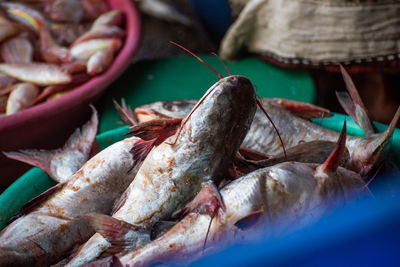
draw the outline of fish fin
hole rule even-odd
[[[3,154],[7,157],[11,159],[20,161],[37,167],[41,169],[49,175],[52,179],[57,179],[51,174],[50,165],[51,160],[55,155],[55,151],[53,150],[48,151],[46,150],[26,149],[28,150],[19,150],[19,152],[3,152]]]
[[[264,210],[259,210],[251,213],[245,217],[237,221],[234,225],[238,228],[242,230],[248,229],[249,228],[255,225],[260,222],[261,219],[264,214]]]
[[[240,147],[239,150],[240,155],[244,158],[248,160],[264,160],[269,158],[269,156],[263,153],[250,149],[244,147]]]
[[[351,99],[354,104],[354,105],[358,105],[364,110],[367,112],[367,110],[360,97],[356,88],[349,74],[344,67],[340,64],[339,64],[342,75],[343,78],[346,86],[346,88],[350,95]]]
[[[272,98],[268,100],[268,101],[274,105],[285,109],[289,111],[295,115],[304,119],[311,120],[309,119],[316,118],[321,118],[330,117],[334,115],[330,112],[330,111],[326,109],[312,104],[299,101],[286,99],[282,98]]]
[[[178,223],[175,221],[157,221],[152,227],[150,235],[150,239],[153,240],[154,240],[160,237],[161,236],[171,228]]]
[[[130,151],[130,152],[132,155],[134,162],[134,166],[138,165],[137,164],[145,159],[153,147],[154,147],[155,139],[147,141],[140,139],[134,144],[134,145]],[[131,171],[130,169],[129,172]]]
[[[146,239],[150,239],[150,232],[142,228],[117,219],[107,215],[95,213],[89,213],[82,216],[87,220],[95,231],[100,234],[109,241],[113,246],[107,250],[107,255],[114,254],[128,249],[133,246],[133,247],[137,247],[137,243],[141,242],[142,235],[146,235]]]
[[[136,226],[135,226],[126,222],[122,221],[108,215],[96,213],[89,213],[82,216],[85,220],[87,220],[94,229],[104,237],[110,240],[124,242],[123,236],[128,232],[132,230],[137,231],[141,228]]]
[[[86,160],[90,157],[91,153],[97,153],[93,145],[96,141],[96,136],[98,124],[98,115],[96,110],[92,105],[91,107],[93,112],[90,120],[82,126],[82,129],[77,128],[68,139],[62,148],[52,150],[32,149],[21,150],[18,152],[3,152],[4,155],[11,159],[18,160],[37,167],[41,169],[49,175],[55,182],[62,182],[66,179],[64,177],[60,177],[52,171],[51,166],[53,159],[61,156],[69,151],[81,151],[83,155],[85,155]],[[84,162],[79,162],[79,165],[83,165]],[[73,169],[72,173],[78,170]]]
[[[320,170],[325,173],[332,172],[336,172],[337,168],[339,167],[346,148],[346,133],[347,135],[346,121],[344,121],[343,127],[337,142],[333,151],[322,165],[320,165]]]
[[[353,102],[350,95],[346,92],[338,92],[337,90],[336,95],[340,104],[347,114],[352,118],[354,122],[356,122],[359,127],[363,130],[364,134],[368,137],[375,133],[377,133],[367,114],[365,110],[359,105]]]
[[[172,216],[174,218],[184,215],[189,212],[193,212],[203,214],[208,214],[211,216],[215,215],[217,211],[221,209],[225,211],[225,206],[218,190],[214,183],[207,183],[190,203],[183,208],[175,212]]]
[[[131,126],[138,124],[138,122],[130,106],[127,106],[124,98],[122,98],[121,101],[121,106],[117,101],[113,100],[113,102],[115,107],[118,112],[121,119],[124,124]]]
[[[25,215],[29,213],[39,206],[57,192],[59,192],[66,184],[66,182],[62,183],[59,183],[56,185],[50,188],[44,192],[34,198],[22,206],[18,213],[13,216],[9,219],[8,224]]]
[[[182,120],[181,118],[172,118],[170,119],[157,119],[141,123],[138,124],[130,128],[129,134],[139,137],[144,140],[156,139],[155,146],[161,144],[164,140],[173,135],[174,135],[181,124]]]
[[[77,128],[74,132],[68,139],[64,146],[63,145],[63,150],[79,150],[88,157],[92,149],[94,141],[95,143],[98,126],[98,115],[97,111],[93,105],[89,105],[92,110],[92,115],[89,121],[84,124],[81,129]]]
[[[360,127],[363,131],[367,137],[373,134],[378,132],[375,126],[371,121],[368,114],[368,111],[361,99],[361,98],[349,74],[344,67],[340,64],[340,70],[347,89],[348,93],[343,92],[337,93],[336,91],[336,95],[338,99],[340,104],[346,112]]]
[[[344,67],[340,64],[340,68],[342,75],[343,79],[345,83],[348,94],[343,92],[339,93],[337,92],[336,94],[338,98],[339,102],[345,111],[360,127],[364,132],[367,137],[373,134],[378,132],[376,128],[372,123],[369,117],[367,109],[362,101],[360,96],[349,74]]]

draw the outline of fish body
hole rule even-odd
[[[113,49],[108,48],[110,49],[104,49],[97,52],[92,55],[89,59],[87,63],[87,73],[94,76],[100,74],[106,70],[111,64],[114,58],[114,53]]]
[[[256,109],[256,103],[254,90],[250,81],[242,76],[231,76],[219,81],[207,91],[205,99],[193,113],[181,131],[170,137],[150,151],[134,180],[127,190],[124,199],[113,214],[114,218],[148,230],[158,221],[168,219],[175,211],[191,201],[205,184],[218,179],[232,166],[233,159],[250,125]],[[99,253],[98,246],[90,239],[78,253],[78,257],[73,258],[67,266],[77,266],[95,259],[99,254],[88,257],[87,253],[95,251]],[[139,232],[136,237],[132,237],[133,242],[137,246],[142,245],[150,240],[150,233]],[[97,244],[105,242],[101,235],[97,234],[91,238],[98,240]],[[85,257],[85,261],[80,260]]]
[[[42,86],[63,84],[67,84],[71,82],[73,78],[69,74],[64,72],[59,66],[53,64],[37,63],[0,63],[0,71],[12,77],[21,81],[28,82]]]
[[[123,42],[119,39],[115,38],[102,38],[98,39],[92,39],[82,42],[78,43],[74,45],[70,48],[70,55],[71,55],[73,59],[85,61],[87,60],[93,55],[97,52],[106,49],[111,49],[115,52],[116,51],[121,47],[122,43]]]
[[[0,53],[3,60],[7,63],[28,63],[33,61],[33,47],[30,41],[25,37],[21,36],[17,36],[6,41],[1,44],[0,49]]]
[[[25,109],[31,106],[33,103],[35,99],[40,93],[40,89],[36,86],[34,84],[28,83],[18,83],[14,85],[12,90],[8,98],[6,110],[6,115],[12,114]]]
[[[102,151],[92,158],[64,184],[58,184],[56,189],[51,189],[54,193],[46,196],[42,194],[39,198],[45,200],[39,203],[30,203],[29,207],[14,221],[5,228],[0,234],[0,266],[9,264],[20,265],[41,266],[53,264],[64,257],[74,246],[87,240],[94,232],[81,217],[84,214],[95,211],[101,213],[109,214],[115,201],[127,187],[135,176],[138,167],[132,157],[131,150],[140,139],[132,137],[113,144]]]
[[[336,142],[339,136],[339,133],[322,127],[294,114],[288,110],[278,105],[276,99],[263,98],[262,103],[264,108],[271,118],[279,132],[286,149],[294,147],[300,144],[318,140],[321,141]],[[383,133],[373,134],[368,137],[361,137],[347,136],[347,148],[349,152],[349,163],[345,166],[359,173],[363,176],[368,173],[381,155],[382,151],[386,144],[394,129],[394,124],[399,119],[396,115],[387,131]],[[261,110],[257,110],[250,129],[241,146],[270,156],[276,156],[282,153],[282,146],[274,128],[269,120],[266,119],[264,114]],[[169,102],[158,102],[140,107],[136,108],[135,113],[136,117],[140,120],[148,120],[154,118],[179,117],[186,112],[193,103],[193,101],[171,101]]]
[[[119,261],[124,266],[148,266],[155,263],[161,263],[174,262],[187,263],[201,257],[206,252],[218,250],[234,242],[255,238],[249,234],[256,232],[258,236],[275,235],[281,232],[308,224],[315,221],[332,208],[358,193],[363,189],[364,183],[359,175],[340,167],[335,173],[324,173],[319,169],[320,165],[294,162],[286,162],[270,167],[260,169],[243,176],[227,185],[220,190],[221,197],[225,206],[224,212],[218,212],[214,218],[209,214],[202,214],[191,212],[162,236],[141,248],[124,255],[119,255]],[[263,211],[257,231],[253,229],[239,229],[235,224],[259,211]],[[202,251],[209,226],[210,228],[206,244],[206,250]]]

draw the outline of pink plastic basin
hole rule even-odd
[[[140,19],[139,14],[136,8],[130,0],[108,0],[109,4],[112,9],[120,9],[124,14],[124,23],[126,32],[126,36],[124,44],[122,48],[118,53],[114,61],[107,71],[101,75],[95,77],[59,98],[40,104],[11,115],[0,117],[0,151],[15,151],[20,149],[35,148],[51,149],[62,146],[65,141],[75,128],[79,127],[82,124],[90,117],[90,111],[89,104],[97,101],[106,90],[108,86],[122,74],[126,70],[139,46],[140,32]],[[0,152],[0,193],[17,178],[27,170],[31,166],[8,159]]]

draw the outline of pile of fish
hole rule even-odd
[[[274,235],[312,223],[338,205],[347,203],[357,197],[369,194],[366,177],[383,156],[383,150],[394,130],[400,115],[398,111],[388,129],[382,133],[377,133],[367,124],[362,124],[368,137],[347,136],[345,123],[340,134],[311,123],[310,118],[328,116],[330,111],[314,105],[285,99],[257,99],[252,83],[245,77],[231,75],[220,80],[209,89],[200,101],[184,101],[158,102],[136,108],[134,112],[124,103],[116,105],[123,121],[131,126],[129,134],[134,135],[97,152],[94,145],[97,126],[97,114],[94,108],[91,120],[75,131],[63,148],[50,151],[38,150],[24,150],[4,153],[8,156],[40,167],[59,183],[25,205],[0,234],[0,266],[27,266],[146,266],[157,263],[180,262],[186,263],[237,242],[247,242],[256,234],[263,237]],[[343,94],[339,97],[354,117],[365,122],[367,113],[359,111],[361,103],[356,101],[352,90],[350,94]],[[279,139],[270,120],[265,117],[266,111],[280,133]]]
[[[117,51],[121,48],[125,33],[121,27],[122,17],[122,12],[117,10],[110,10],[106,0],[41,0],[27,1],[21,0],[19,1],[0,1],[0,115],[12,114],[31,106],[57,97],[87,81],[92,77],[105,71],[111,64]]]

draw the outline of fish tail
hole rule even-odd
[[[21,150],[18,152],[3,152],[4,155],[9,158],[12,159],[27,163],[28,164],[38,167],[44,171],[51,176],[51,172],[50,163],[55,154],[54,151],[37,150],[33,149],[31,150]]]
[[[69,138],[65,144],[61,149],[47,150],[28,149],[17,152],[2,152],[6,157],[26,163],[37,167],[41,169],[47,173],[51,178],[57,182],[63,182],[62,177],[58,177],[57,174],[52,173],[51,164],[52,160],[57,156],[65,153],[71,150],[80,150],[88,159],[90,154],[94,154],[98,152],[93,150],[96,146],[94,147],[98,124],[98,117],[97,112],[93,106],[91,106],[93,112],[90,120],[86,124],[82,126],[82,132],[78,127],[74,132]]]

